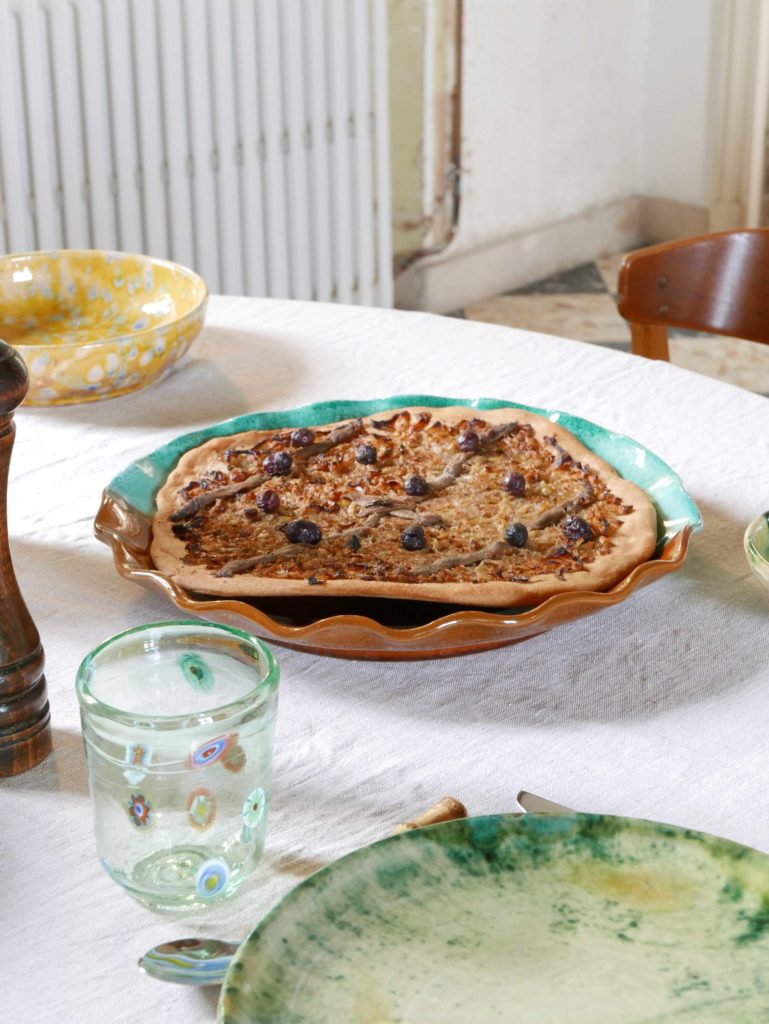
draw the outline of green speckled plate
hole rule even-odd
[[[246,627],[266,639],[318,653],[361,658],[420,658],[467,653],[514,642],[622,601],[635,590],[683,566],[691,534],[702,527],[701,515],[675,472],[658,457],[632,439],[566,413],[492,399],[467,399],[405,394],[379,400],[324,402],[292,410],[263,412],[241,416],[180,437],[129,466],[107,486],[95,524],[96,535],[112,548],[117,571],[144,586],[164,592],[179,608],[211,619]],[[374,415],[393,408],[417,405],[435,407],[461,405],[483,410],[503,407],[533,411],[565,427],[588,447],[648,493],[658,509],[659,535],[656,557],[638,567],[609,591],[562,593],[530,608],[477,609],[419,601],[325,597],[312,592],[305,598],[254,598],[226,599],[188,592],[156,570],[150,555],[151,523],[155,508],[155,496],[182,454],[209,439],[243,431],[319,425],[357,416]]]
[[[450,822],[393,837],[352,854],[323,869],[291,892],[240,947],[225,981],[219,1006],[219,1024],[606,1024],[765,1024],[769,1017],[769,856],[722,839],[651,822],[589,815],[503,815]]]

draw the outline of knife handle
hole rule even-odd
[[[393,835],[442,822],[464,818],[468,817],[468,811],[462,803],[453,797],[448,796],[443,798],[424,812],[412,820],[399,824],[393,831]]]

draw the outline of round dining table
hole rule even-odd
[[[163,381],[119,399],[55,408],[21,408],[16,415],[17,436],[9,484],[9,532],[16,577],[44,642],[54,750],[39,766],[0,782],[2,1018],[16,1024],[195,1023],[215,1020],[217,991],[164,984],[139,973],[136,960],[152,945],[191,934],[241,940],[283,895],[323,864],[379,838],[448,793],[464,802],[472,815],[512,810],[521,788],[576,809],[657,820],[720,835],[769,852],[769,809],[765,781],[769,734],[769,596],[749,570],[742,547],[745,525],[769,505],[769,403],[767,399],[679,368],[574,341],[432,314],[254,298],[211,297],[205,328],[182,363]],[[105,485],[127,465],[179,435],[242,414],[338,399],[365,399],[412,394],[498,398],[576,414],[644,444],[677,471],[704,516],[704,531],[694,536],[684,566],[614,606],[514,644],[463,656],[418,660],[349,660],[275,646],[281,672],[272,804],[264,860],[232,899],[186,914],[155,913],[131,899],[111,880],[97,859],[74,679],[81,658],[108,636],[138,624],[181,617],[169,600],[117,575],[109,549],[94,538],[93,523]]]

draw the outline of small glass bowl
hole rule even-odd
[[[744,547],[748,563],[755,576],[769,589],[769,512],[764,512],[758,516],[749,524],[744,535]]]
[[[57,250],[0,257],[0,337],[17,349],[27,364],[30,381],[26,404],[40,406],[89,402],[133,392],[159,379],[181,358],[202,327],[208,295],[205,284],[197,274],[177,264],[147,256],[97,250]]]

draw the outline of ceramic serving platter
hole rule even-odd
[[[380,400],[325,402],[286,411],[260,412],[241,416],[180,437],[129,466],[107,486],[95,524],[96,535],[112,548],[116,567],[122,575],[152,589],[163,591],[179,608],[225,623],[245,626],[266,639],[323,654],[362,658],[421,658],[466,653],[515,642],[624,600],[636,589],[682,567],[692,532],[702,528],[700,513],[675,472],[658,457],[632,439],[566,413],[491,399],[469,399],[403,394]],[[658,509],[659,537],[654,558],[640,566],[607,592],[563,593],[530,608],[488,610],[404,600],[370,600],[322,597],[231,599],[192,593],[178,586],[155,568],[149,552],[156,494],[184,452],[212,438],[249,430],[277,430],[289,427],[313,426],[413,405],[436,407],[464,405],[481,411],[500,407],[537,412],[569,430],[584,444],[645,490]]]
[[[722,839],[653,822],[591,815],[505,815],[450,822],[396,836],[353,853],[315,874],[290,893],[241,946],[225,980],[219,1006],[219,1024],[604,1024],[764,1024],[769,1018],[769,856]]]

